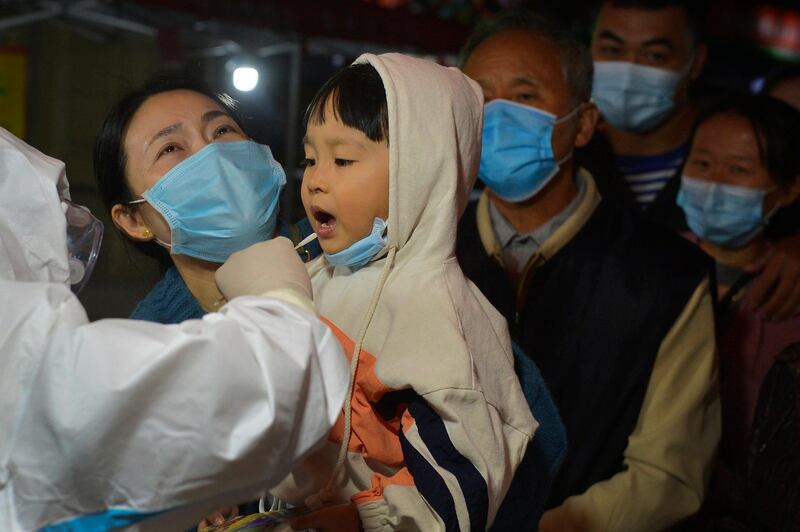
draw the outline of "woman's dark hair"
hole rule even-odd
[[[368,64],[355,64],[340,70],[323,85],[313,98],[306,111],[304,119],[305,124],[324,124],[326,104],[331,100],[334,117],[345,125],[362,131],[370,140],[377,142],[388,141],[388,113],[386,95],[382,79],[373,66]]]
[[[690,141],[690,146],[700,125],[716,116],[724,114],[734,114],[747,120],[753,129],[758,143],[758,148],[761,161],[766,168],[771,178],[781,187],[790,187],[800,176],[800,137],[797,132],[800,131],[800,113],[788,104],[774,98],[762,95],[738,94],[729,96],[712,103],[701,112],[696,121]]]
[[[242,122],[235,107],[236,101],[224,94],[218,94],[202,82],[177,76],[159,75],[148,80],[139,88],[123,96],[112,108],[106,117],[95,140],[93,155],[94,174],[100,195],[108,212],[117,204],[124,204],[134,199],[125,171],[127,158],[124,147],[124,137],[130,121],[145,101],[158,94],[178,90],[188,90],[205,95],[214,101],[235,120],[241,128]],[[132,241],[123,233],[124,239],[145,254],[158,260],[163,269],[171,264],[168,252],[155,242],[142,242]]]

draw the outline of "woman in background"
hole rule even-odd
[[[779,445],[763,445],[765,433],[797,432],[796,393],[783,394],[786,402],[780,406],[773,401],[771,407],[762,406],[753,431],[759,392],[769,370],[790,377],[797,360],[786,350],[800,341],[800,315],[773,322],[753,305],[750,284],[755,275],[744,270],[744,266],[758,260],[782,231],[776,213],[800,198],[800,113],[784,103],[766,96],[739,96],[719,102],[699,116],[684,169],[678,203],[685,212],[688,225],[699,241],[699,245],[716,260],[718,281],[718,327],[723,425],[717,489],[724,492],[730,489],[733,469],[737,469],[746,485],[758,478],[759,489],[738,485],[735,491],[739,497],[755,497],[776,502],[768,508],[751,501],[745,503],[748,524],[775,524],[771,529],[785,530],[780,524],[797,523],[799,506],[779,503],[798,494],[799,456]],[[776,421],[776,408],[788,413],[794,411],[794,428],[769,426],[768,419]],[[765,466],[776,476],[782,471],[795,473],[793,482],[764,482]]]

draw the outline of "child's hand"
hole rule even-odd
[[[297,518],[290,523],[294,530],[300,530],[312,528],[322,532],[359,532],[362,528],[359,514],[354,504],[350,503],[323,507],[311,513]]]
[[[216,526],[224,524],[227,520],[239,515],[238,506],[233,506],[227,507],[220,508],[209,515],[199,522],[197,528],[198,532],[202,532],[213,525]]]

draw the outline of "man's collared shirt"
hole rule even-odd
[[[497,208],[493,201],[489,201],[489,213],[493,229],[502,248],[502,257],[505,268],[519,276],[530,258],[541,246],[576,210],[581,203],[586,193],[587,186],[585,180],[581,175],[577,173],[575,180],[578,191],[576,195],[568,205],[558,214],[532,231],[520,233],[511,225]]]

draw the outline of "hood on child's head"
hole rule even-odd
[[[396,245],[400,255],[440,259],[453,254],[458,219],[465,208],[479,168],[483,109],[483,97],[481,88],[457,69],[440,66],[430,61],[394,53],[381,55],[363,54],[355,63],[368,63],[376,69],[382,79],[386,93],[389,131],[389,212],[388,229],[389,245]]]

